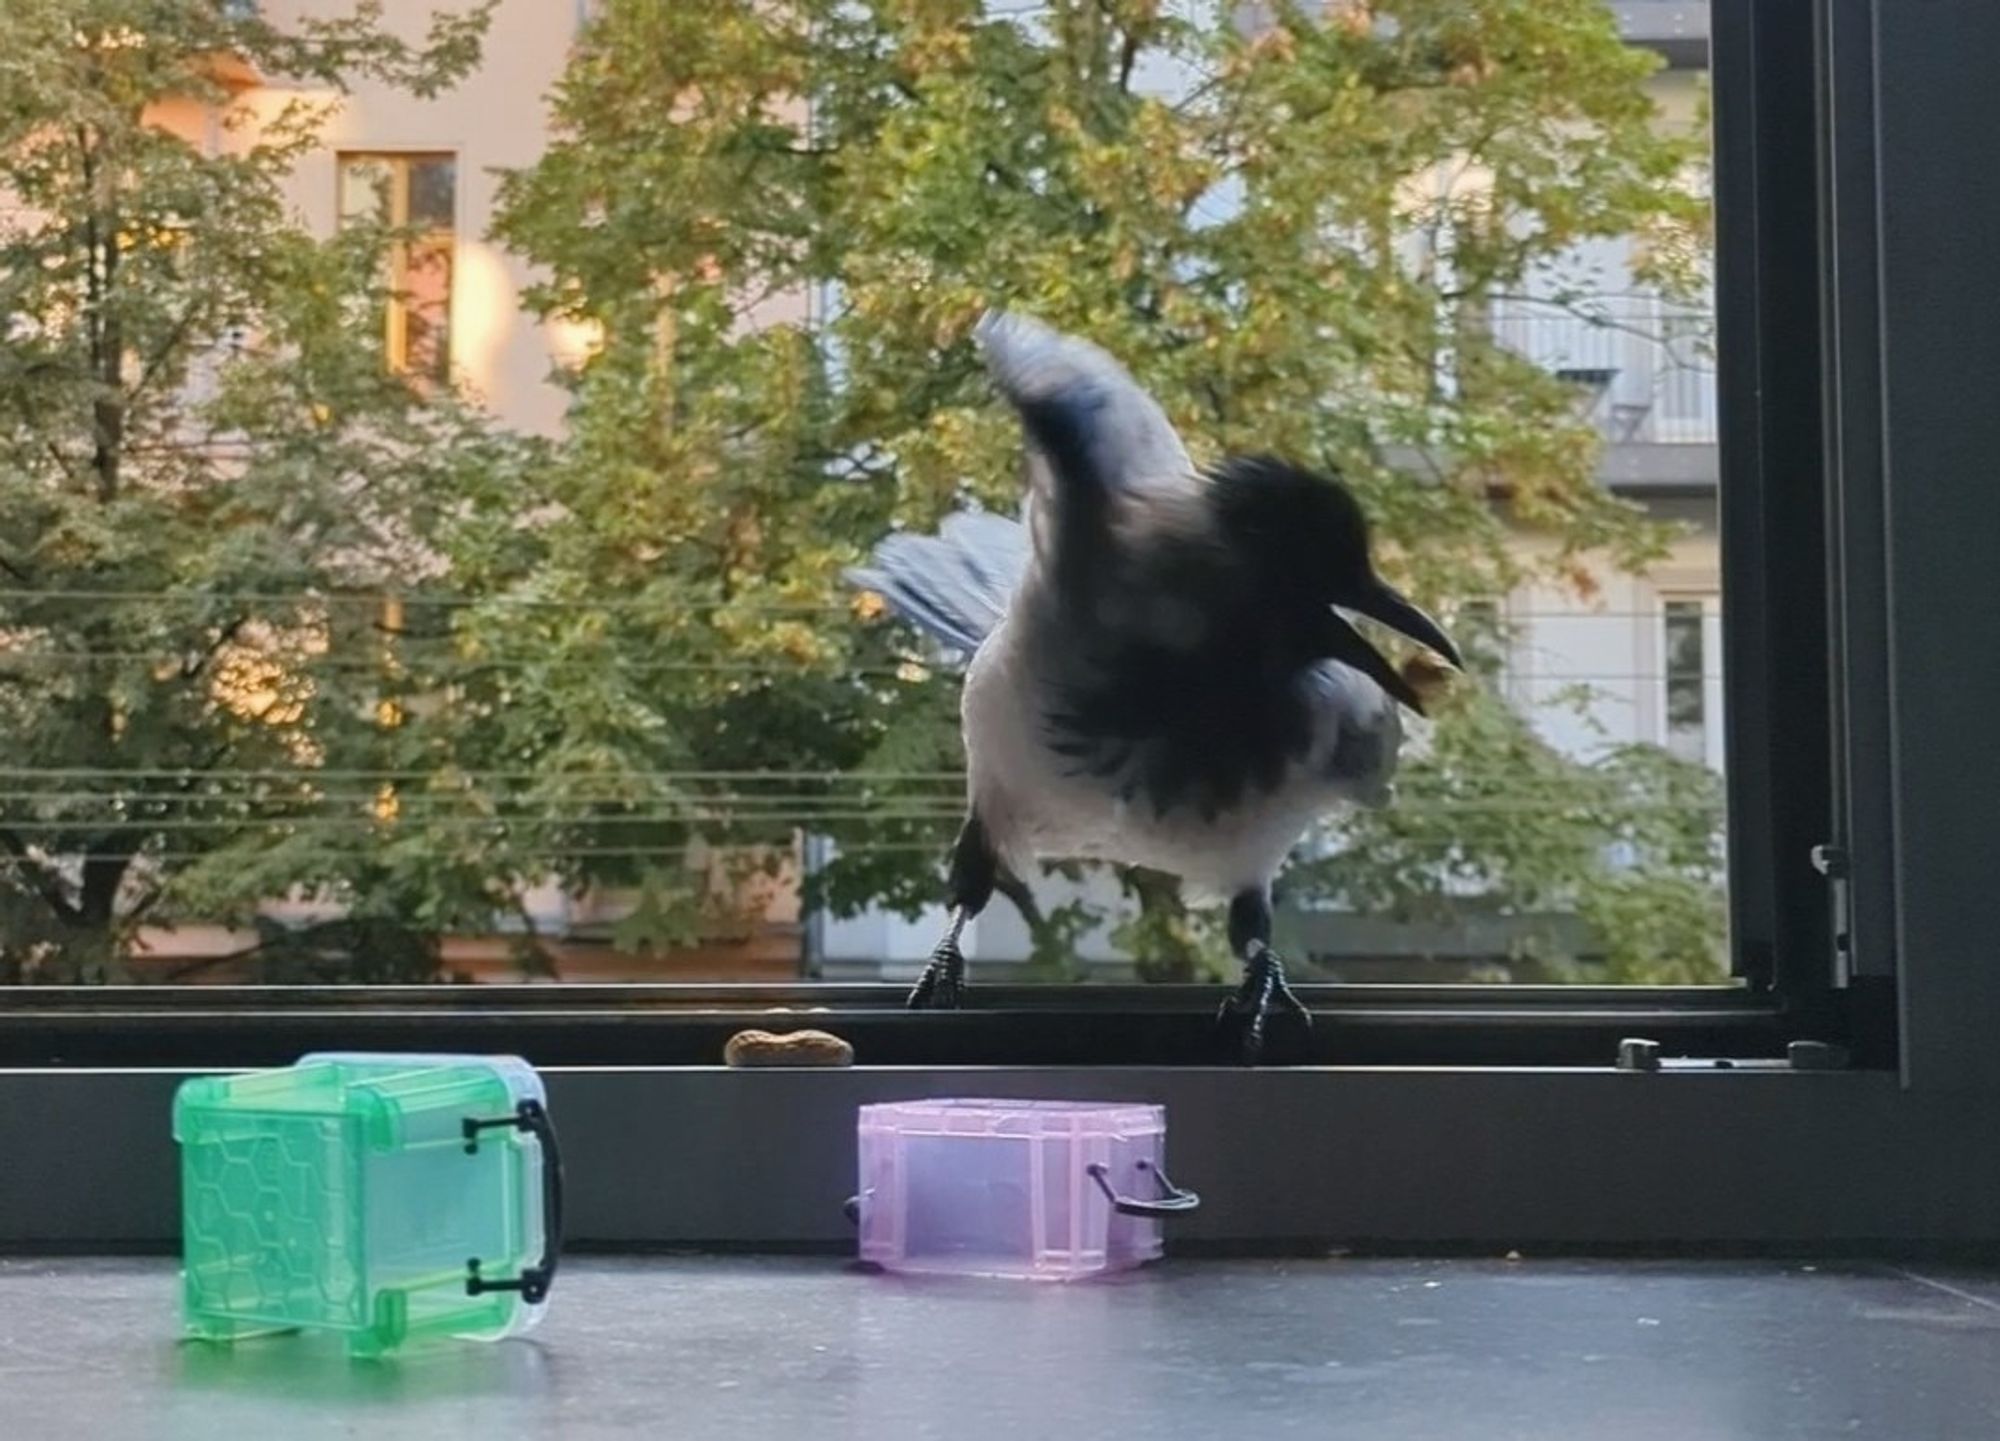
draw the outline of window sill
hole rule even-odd
[[[287,1064],[305,1050],[332,1048],[496,1051],[523,1054],[540,1066],[704,1066],[719,1062],[727,1037],[741,1029],[815,1025],[848,1039],[864,1066],[1206,1066],[1225,1060],[1212,1025],[1220,986],[1049,986],[982,989],[974,1007],[955,1013],[912,1013],[901,1008],[902,990],[888,986],[522,986],[319,988],[26,988],[0,994],[0,1067],[249,1067]],[[1668,1055],[1778,1060],[1793,1039],[1849,1040],[1844,1017],[1804,1020],[1773,1000],[1738,988],[1624,988],[1461,986],[1301,986],[1317,1020],[1308,1039],[1274,1025],[1270,1059],[1287,1065],[1607,1067],[1625,1037],[1650,1037]],[[1890,1064],[1884,1046],[1856,1047],[1860,1064]]]
[[[2000,1241],[2000,1151],[1965,1144],[1985,1130],[1989,1106],[1980,1096],[1911,1094],[1892,1073],[1743,1070],[1647,1075],[1596,1068],[982,1068],[865,1067],[836,1071],[729,1071],[719,1068],[576,1067],[549,1070],[551,1110],[564,1137],[571,1239],[593,1246],[834,1247],[850,1239],[839,1205],[853,1186],[856,1106],[939,1094],[1155,1101],[1168,1107],[1173,1174],[1205,1199],[1173,1236],[1201,1246],[1320,1252],[1330,1245],[1384,1249],[1739,1246],[1982,1245]],[[0,1184],[0,1248],[20,1251],[174,1246],[178,1233],[177,1161],[167,1118],[183,1070],[0,1070],[0,1152],[21,1184]]]

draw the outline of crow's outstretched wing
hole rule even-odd
[[[982,512],[960,512],[945,519],[937,536],[897,532],[876,546],[870,565],[849,570],[845,577],[856,587],[879,595],[896,613],[954,651],[969,657],[998,623],[1032,559],[1026,527],[1011,518]]]

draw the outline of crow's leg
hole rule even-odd
[[[1270,946],[1272,915],[1268,890],[1259,887],[1241,892],[1230,903],[1228,926],[1230,945],[1244,966],[1244,977],[1238,990],[1223,1002],[1217,1017],[1218,1027],[1237,1037],[1241,1058],[1248,1066],[1257,1064],[1263,1052],[1267,1023],[1273,1010],[1296,1020],[1302,1032],[1311,1028],[1312,1015],[1287,984],[1282,961]]]
[[[948,898],[952,911],[946,930],[905,1004],[912,1009],[954,1009],[962,1003],[965,989],[964,959],[958,942],[965,924],[985,908],[995,888],[999,863],[982,823],[976,813],[967,816],[954,846],[949,865]]]

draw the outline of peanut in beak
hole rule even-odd
[[[1456,672],[1450,666],[1425,652],[1408,656],[1399,667],[1401,676],[1420,699],[1427,710],[1451,688]]]

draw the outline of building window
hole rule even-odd
[[[1664,745],[1677,758],[1703,764],[1708,759],[1706,686],[1706,603],[1699,598],[1665,600],[1663,607]]]
[[[456,159],[450,154],[348,154],[339,156],[339,214],[342,225],[376,225],[395,233],[388,250],[388,297],[384,319],[385,354],[393,371],[443,385],[450,374],[450,305],[455,245]]]

